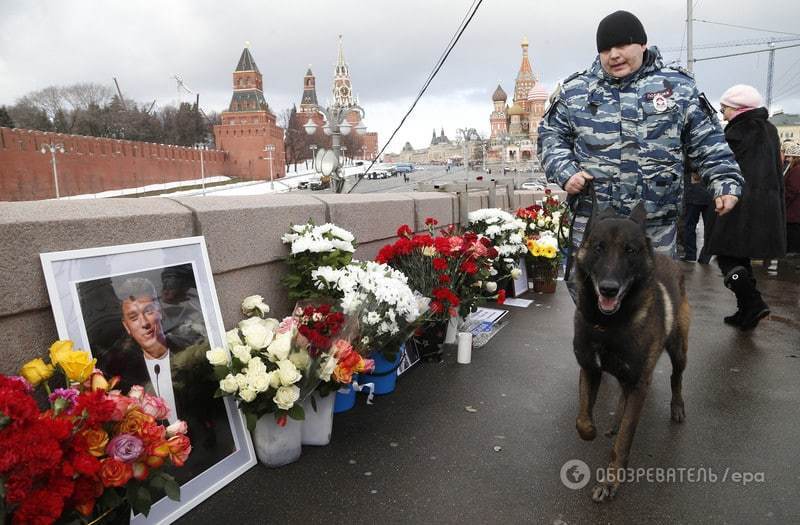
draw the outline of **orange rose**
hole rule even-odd
[[[146,446],[163,442],[165,439],[165,427],[154,422],[150,422],[143,425],[138,435],[143,441]]]
[[[139,435],[146,424],[155,422],[155,419],[151,416],[147,415],[137,408],[129,410],[122,421],[118,426],[118,433],[126,433]]]
[[[146,462],[149,467],[154,468],[159,468],[163,465],[165,460],[170,454],[170,448],[166,441],[164,441],[159,443],[151,445],[147,447],[147,456]]]
[[[133,471],[131,465],[118,461],[112,458],[107,458],[101,461],[101,466],[99,474],[102,482],[105,487],[122,487],[133,477]]]
[[[105,455],[105,450],[109,440],[109,437],[106,431],[100,428],[91,428],[82,432],[82,434],[86,440],[89,453],[93,456],[98,457]]]
[[[169,449],[169,453],[171,461],[175,466],[179,467],[183,466],[192,449],[189,438],[185,435],[179,434],[170,438],[167,442]]]
[[[333,377],[338,383],[347,384],[351,383],[352,379],[353,371],[352,369],[337,366],[333,373]]]

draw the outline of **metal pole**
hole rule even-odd
[[[270,176],[270,183],[271,191],[275,192],[274,191],[273,166],[272,168],[272,149],[268,150],[268,157]]]
[[[51,145],[50,150],[52,159],[52,163],[54,178],[55,185],[56,199],[60,199],[59,187],[58,180],[57,168],[56,155],[55,157],[56,148]]]
[[[767,81],[766,103],[768,114],[771,114],[771,109],[773,94],[773,85],[774,63],[775,47],[773,42],[768,42],[769,49],[770,47],[768,64]]]
[[[205,197],[206,192],[205,181],[204,168],[203,147],[201,147],[200,150],[201,172],[202,189],[202,193]]]
[[[687,21],[686,19],[687,27],[687,67],[688,71],[693,72],[694,59],[693,54],[693,27],[692,23],[693,17],[693,0],[687,0]]]

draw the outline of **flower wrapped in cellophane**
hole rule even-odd
[[[375,351],[381,352],[387,360],[394,361],[399,348],[412,334],[421,320],[421,310],[427,303],[419,294],[415,294],[409,286],[407,277],[401,272],[387,265],[371,262],[354,262],[343,268],[321,267],[311,273],[316,287],[338,300],[344,314],[354,321],[356,333],[350,341],[354,349],[364,357]]]

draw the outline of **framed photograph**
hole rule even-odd
[[[154,503],[148,516],[133,514],[131,524],[169,524],[257,463],[246,423],[231,397],[213,399],[217,384],[204,353],[211,347],[225,345],[225,334],[203,236],[173,240],[40,254],[59,337],[72,340],[76,347],[90,352],[107,376],[120,375],[119,389],[126,392],[134,383],[165,399],[171,409],[170,422],[180,418],[188,423],[192,449],[185,466],[168,471],[181,485],[181,501],[177,502],[164,496]]]

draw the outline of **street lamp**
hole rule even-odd
[[[312,153],[312,169],[316,169],[316,157],[315,159],[316,150],[318,149],[318,145],[314,144],[313,144],[309,146],[309,147]]]
[[[273,166],[272,168],[272,153],[275,149],[275,144],[269,144],[265,146],[264,151],[268,153],[267,159],[269,164],[269,171],[270,185],[271,191],[275,192],[274,191]]]
[[[205,184],[204,163],[204,157],[203,152],[209,147],[204,143],[197,143],[193,146],[199,150],[200,156],[201,177],[202,189],[202,195],[205,196],[206,192]]]
[[[43,144],[41,147],[41,153],[45,154],[49,151],[51,155],[51,158],[53,173],[55,187],[56,199],[60,199],[60,194],[59,189],[57,169],[56,156],[55,154],[57,151],[63,154],[65,151],[64,147],[62,143],[53,144],[52,142],[48,144]]]
[[[341,149],[343,160],[343,164],[347,165],[347,159],[346,154],[347,148],[344,144],[343,146],[342,144]]]
[[[348,135],[353,128],[353,126],[346,118],[349,113],[354,112],[358,114],[359,121],[355,128],[356,132],[361,135],[366,132],[366,127],[363,122],[365,110],[356,104],[346,106],[333,105],[326,108],[316,107],[316,111],[325,117],[325,124],[322,129],[327,135],[331,135],[332,139],[332,146],[336,162],[336,167],[334,172],[332,173],[334,181],[334,192],[341,193],[344,186],[344,180],[340,160],[342,156],[343,148],[341,144],[341,135]],[[317,126],[311,117],[303,127],[310,136],[316,132]]]

